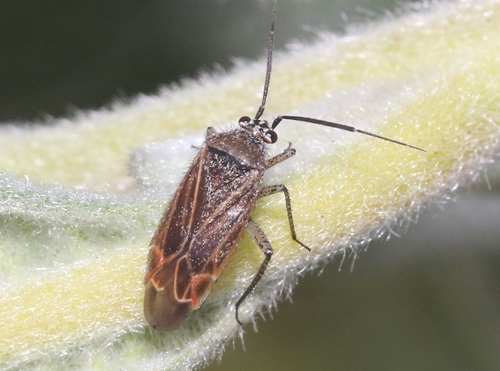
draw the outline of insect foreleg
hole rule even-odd
[[[297,239],[294,225],[292,213],[291,202],[288,190],[284,185],[280,184],[281,185],[277,185],[262,187],[259,193],[258,198],[262,197],[267,196],[281,192],[285,195],[286,208],[288,219],[292,237],[292,239],[305,248],[309,251],[311,251],[311,249],[303,243]],[[281,156],[285,154],[287,150],[281,154]],[[277,156],[272,158],[280,156],[280,155]]]
[[[266,165],[267,169],[276,165],[282,162],[295,155],[296,154],[296,150],[294,148],[290,148],[290,146],[281,153],[267,160]]]
[[[264,233],[262,229],[253,220],[249,220],[246,226],[246,230],[252,237],[261,249],[265,255],[264,261],[262,263],[256,275],[251,283],[240,298],[238,300],[235,306],[235,313],[237,322],[241,325],[242,324],[238,317],[238,309],[241,304],[252,291],[261,279],[272,256],[273,252],[271,245]]]

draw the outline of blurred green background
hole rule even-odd
[[[352,259],[347,259],[339,270],[340,258],[326,266],[321,275],[310,274],[303,278],[294,292],[293,303],[281,302],[273,321],[260,321],[258,334],[254,332],[251,325],[246,326],[245,352],[239,340],[230,344],[221,362],[212,364],[207,370],[465,370],[500,370],[500,225],[499,170],[490,171],[491,191],[484,182],[470,191],[463,191],[457,201],[440,208],[434,207],[420,215],[418,225],[411,224],[407,234],[371,244],[368,250],[360,253],[351,272]],[[117,99],[128,99],[139,93],[152,94],[162,85],[179,82],[186,77],[195,78],[203,71],[214,71],[218,65],[229,69],[234,58],[256,59],[265,55],[270,19],[270,4],[254,0],[88,1],[1,1],[0,9],[0,122],[24,122],[68,115],[76,109],[97,109]],[[281,0],[278,5],[277,24],[277,48],[282,49],[293,40],[312,41],[318,31],[344,32],[346,24],[374,19],[402,4],[398,1],[371,1]]]
[[[160,85],[179,81],[186,77],[196,78],[201,71],[213,71],[215,64],[227,68],[231,66],[233,58],[245,58],[254,60],[265,55],[271,15],[270,1],[246,0],[182,0],[160,1],[95,0],[77,1],[7,1],[0,1],[0,122],[39,119],[48,116],[60,117],[71,113],[73,109],[97,109],[117,98],[132,97],[139,93],[155,93]],[[382,1],[357,0],[353,1],[283,0],[278,3],[277,26],[277,48],[281,49],[292,40],[313,40],[317,31],[332,30],[342,32],[346,23],[374,17],[395,6],[396,0]]]

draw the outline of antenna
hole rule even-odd
[[[369,132],[361,130],[351,126],[346,125],[318,119],[307,117],[297,116],[281,115],[276,118],[272,123],[271,130],[274,130],[279,124],[283,119],[304,122],[312,123],[339,129],[347,131],[360,133],[369,136],[384,140],[390,142],[400,145],[409,147],[423,152],[428,152],[421,148],[402,142],[382,136]]]
[[[373,137],[404,146],[424,152],[428,152],[421,148],[399,141],[382,136],[369,132],[355,128],[355,127],[328,121],[308,117],[285,115],[280,115],[273,122],[271,128],[272,132],[278,126],[281,121],[285,119],[288,120],[299,121],[322,125],[347,131],[354,132]],[[275,39],[275,35],[274,31],[275,27],[276,11],[276,0],[274,0],[273,3],[272,20],[269,38],[266,73],[262,101],[253,121],[258,121],[264,112],[269,88],[272,68],[272,61]]]
[[[255,120],[258,120],[262,115],[264,113],[267,96],[270,83],[271,74],[272,66],[272,59],[274,47],[275,37],[274,30],[275,22],[276,4],[276,0],[274,0],[273,5],[272,21],[271,25],[271,29],[269,37],[269,42],[267,60],[266,74],[262,101],[260,106],[255,116]]]

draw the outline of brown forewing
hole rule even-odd
[[[198,309],[209,293],[212,285],[219,277],[242,234],[254,208],[261,185],[264,169],[263,152],[258,148],[252,148],[263,153],[258,162],[248,163],[220,149],[225,149],[224,143],[228,141],[241,141],[243,146],[257,146],[245,132],[212,134],[209,129],[207,139],[183,179],[160,223],[158,229],[152,239],[146,276],[145,315],[149,324],[157,329],[172,330],[179,326],[186,317],[190,309]]]

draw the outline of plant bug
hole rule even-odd
[[[145,317],[150,326],[157,330],[169,331],[179,327],[191,311],[200,308],[221,274],[245,231],[249,233],[264,253],[265,257],[256,275],[235,305],[236,320],[241,325],[238,315],[238,308],[259,282],[262,277],[273,254],[272,248],[262,229],[250,218],[258,198],[283,192],[292,239],[310,252],[310,248],[297,239],[293,219],[289,193],[285,185],[262,186],[263,177],[266,170],[295,155],[295,149],[289,147],[276,156],[266,159],[266,145],[275,143],[278,137],[274,129],[284,120],[301,121],[359,133],[426,152],[421,148],[345,125],[308,117],[280,115],[269,126],[267,121],[259,119],[264,112],[271,75],[274,44],[275,2],[274,2],[262,102],[253,120],[246,116],[239,118],[239,128],[219,133],[212,127],[208,127],[204,142],[177,189],[151,241],[145,280],[146,288],[144,304]]]

